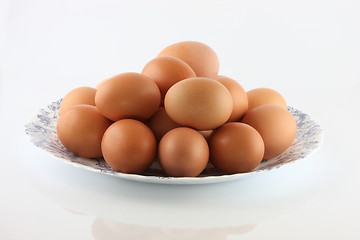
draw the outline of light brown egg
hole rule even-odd
[[[166,112],[165,108],[162,107],[151,117],[148,123],[148,125],[154,134],[158,142],[168,131],[169,131],[177,127],[179,127],[179,125],[170,118]]]
[[[155,155],[157,146],[155,137],[149,128],[143,123],[139,121],[131,119],[123,119],[112,124],[106,131],[103,137],[101,145],[104,158],[108,165],[116,171],[124,173],[143,173],[151,164]]]
[[[153,80],[146,76],[138,73],[124,73],[115,76],[105,81],[97,91],[95,98],[95,103],[100,112],[106,117],[114,121],[127,118],[132,118],[144,121],[148,119],[159,109],[160,101],[160,92],[157,86]]]
[[[187,63],[194,71],[197,77],[207,77],[211,78],[218,75],[219,67],[219,61],[217,56],[215,52],[208,46],[206,44],[194,41],[186,41],[182,42],[179,42],[171,45],[162,50],[157,56],[172,56],[180,59]]]
[[[227,123],[214,131],[209,139],[210,157],[210,161],[215,167],[224,172],[232,174],[248,172],[257,167],[263,158],[264,154],[264,143],[259,133],[252,127],[243,123],[233,122],[231,123]]]
[[[180,177],[194,177],[200,174],[205,168],[208,162],[209,156],[209,152],[208,145],[204,137],[200,133],[195,130],[190,128],[181,127],[179,128],[175,128],[164,135],[159,144],[158,152],[160,164],[162,168],[169,176]]]
[[[65,111],[71,107],[76,105],[83,104],[91,105],[95,106],[95,98],[96,90],[95,88],[87,87],[80,87],[72,90],[67,94],[65,96],[62,100],[60,106],[59,115],[60,115]]]
[[[277,156],[284,152],[292,143],[294,141],[296,134],[296,121],[290,112],[281,107],[274,105],[264,105],[255,108],[249,111],[242,120],[242,122],[248,124],[253,127],[259,132],[263,139],[265,146],[265,150],[264,159],[269,159]]]
[[[196,77],[195,73],[189,65],[183,61],[177,58],[170,56],[163,56],[159,57],[153,59],[145,65],[141,73],[153,79],[158,86],[160,90],[161,94],[161,105],[163,105],[163,100],[167,91],[171,86],[180,81],[192,77]]]
[[[98,89],[109,79],[110,79],[112,78],[108,78],[106,79],[105,79],[101,81],[97,84],[95,88]]]
[[[287,105],[285,100],[281,94],[274,90],[269,88],[257,88],[251,90],[247,92],[248,100],[248,110],[250,110],[254,108],[262,105],[271,104],[279,106],[285,109],[287,109]]]
[[[196,78],[191,78],[183,80],[173,85],[168,91],[165,97],[165,108],[170,118],[180,125],[194,128],[198,130],[209,130],[218,127],[227,121],[232,113],[233,105],[232,96],[225,86],[215,80],[207,78],[198,77]]]
[[[221,83],[228,89],[232,96],[233,102],[233,108],[232,113],[230,117],[227,121],[228,122],[238,121],[244,116],[248,109],[248,99],[247,94],[243,87],[236,81],[228,77],[219,75],[215,79]]]
[[[76,105],[63,112],[58,121],[57,126],[57,132],[59,139],[66,149],[82,157],[89,158],[97,158],[102,156],[101,147],[101,140],[106,129],[110,126],[112,122],[104,117],[97,109],[95,106],[85,105]]]

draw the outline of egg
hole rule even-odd
[[[148,125],[154,134],[158,142],[168,131],[169,131],[177,127],[179,127],[179,125],[170,118],[166,112],[165,108],[160,108],[152,117],[148,122]]]
[[[158,148],[159,162],[162,168],[169,176],[180,177],[194,177],[199,175],[205,168],[208,162],[209,156],[209,150],[208,145],[204,137],[200,133],[193,129],[184,127],[180,127],[172,130],[165,134],[161,140]]]
[[[96,90],[95,88],[87,87],[79,87],[72,90],[64,96],[64,97],[61,102],[59,111],[59,115],[60,115],[65,111],[71,107],[77,105],[81,104],[85,104],[95,106],[95,98]]]
[[[132,119],[123,119],[114,123],[108,128],[104,134],[101,144],[104,158],[107,164],[116,171],[124,173],[132,173],[136,174],[144,172],[151,164],[155,155],[157,146],[155,137],[149,128],[142,122]]]
[[[89,158],[95,158],[102,157],[101,146],[101,140],[105,131],[113,123],[107,119],[99,112],[95,106],[85,105],[76,105],[61,114],[57,124],[57,133],[60,141],[66,149],[82,157]]]
[[[204,43],[193,41],[185,41],[172,44],[161,50],[157,56],[145,64],[141,73],[127,72],[100,81],[95,88],[81,87],[74,89],[64,96],[60,105],[57,132],[60,141],[66,149],[79,156],[87,158],[96,158],[103,157],[108,165],[117,172],[136,174],[143,174],[155,160],[167,175],[175,177],[193,177],[201,175],[206,167],[215,167],[225,174],[245,173],[254,170],[263,159],[273,158],[280,155],[293,143],[296,136],[296,121],[287,108],[287,104],[281,93],[269,88],[257,88],[246,92],[240,83],[230,77],[219,75],[219,60],[214,50]]]
[[[194,41],[182,41],[184,42],[179,42],[171,45],[162,50],[157,56],[172,56],[180,59],[187,63],[194,71],[197,77],[207,77],[211,78],[217,76],[219,71],[219,61],[217,56],[215,52],[208,46],[206,44]]]
[[[232,96],[225,86],[215,80],[201,77],[196,77],[183,80],[173,85],[168,91],[165,97],[164,103],[166,111],[170,117],[172,119],[181,126],[191,127],[197,130],[209,130],[218,127],[226,122],[229,118],[232,112],[233,106]]]
[[[257,88],[251,90],[247,92],[248,100],[248,110],[250,110],[258,106],[269,104],[271,104],[279,106],[285,109],[287,109],[287,104],[285,100],[281,94],[274,90],[269,88]]]
[[[284,152],[292,143],[296,136],[296,121],[290,112],[281,107],[274,105],[262,105],[251,110],[246,114],[242,120],[242,122],[247,124],[255,128],[259,132],[263,139],[265,147],[264,159],[269,159],[277,156]]]
[[[161,105],[163,105],[163,100],[167,91],[171,86],[180,81],[187,78],[196,77],[195,73],[189,65],[183,61],[177,58],[169,56],[158,57],[153,59],[144,66],[142,73],[147,76],[154,80],[160,90],[162,102]]]
[[[243,87],[236,81],[230,78],[225,76],[220,75],[216,77],[215,78],[215,79],[224,85],[229,91],[232,97],[233,101],[233,109],[231,114],[227,122],[239,121],[247,111],[248,109],[248,99],[247,94]]]
[[[203,136],[207,141],[209,139],[213,131],[214,130],[205,130],[203,131],[198,131],[199,133],[203,135]]]
[[[220,170],[226,173],[232,174],[248,172],[257,167],[263,158],[264,154],[264,143],[260,134],[252,127],[244,123],[232,122],[231,123],[227,123],[215,130],[212,134],[209,140],[210,156],[210,160],[213,165]]]
[[[153,80],[143,74],[129,72],[117,75],[105,81],[98,89],[95,96],[95,103],[100,112],[106,117],[114,121],[127,118],[132,118],[143,121],[148,119],[159,109],[160,103],[160,93],[159,89]]]
[[[98,82],[98,83],[95,88],[98,89],[109,79],[113,78],[111,77],[112,78],[103,79],[102,81]]]

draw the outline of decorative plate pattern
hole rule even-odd
[[[306,114],[292,107],[287,108],[295,118],[297,123],[297,131],[296,138],[293,143],[283,154],[271,159],[262,161],[258,167],[251,172],[238,174],[225,174],[219,171],[210,164],[206,168],[200,176],[196,177],[188,177],[180,178],[167,176],[162,171],[156,159],[146,172],[142,175],[134,174],[129,174],[119,173],[110,168],[102,158],[98,159],[90,159],[79,157],[65,149],[59,140],[57,135],[56,128],[59,108],[61,99],[39,110],[39,111],[30,122],[25,125],[25,131],[34,145],[44,150],[59,159],[78,167],[82,167],[89,170],[118,177],[125,179],[144,182],[167,184],[199,184],[212,183],[232,180],[240,178],[263,171],[268,171],[298,160],[306,157],[320,147],[322,136],[322,131],[319,125]]]

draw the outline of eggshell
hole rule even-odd
[[[146,76],[138,73],[124,73],[115,76],[105,81],[96,92],[95,99],[95,103],[100,112],[106,117],[114,121],[127,118],[132,118],[144,121],[148,119],[159,109],[160,101],[160,92],[157,86],[153,80]]]
[[[249,172],[259,165],[264,155],[264,143],[259,133],[252,127],[243,123],[234,122],[230,123],[227,123],[214,131],[209,139],[210,157],[210,161],[215,167],[224,172],[231,174]]]
[[[182,42],[179,42],[171,45],[162,50],[157,56],[172,56],[180,59],[187,63],[194,71],[197,77],[207,77],[211,78],[218,75],[219,67],[219,61],[217,56],[215,52],[208,46],[206,44],[194,41],[186,41]]]
[[[101,81],[97,84],[95,88],[98,89],[109,79],[110,79],[112,78],[108,78],[106,79],[105,79]]]
[[[57,124],[57,132],[60,142],[70,151],[82,157],[89,158],[97,158],[102,156],[101,147],[101,140],[105,131],[112,123],[111,121],[107,119],[99,112],[95,106],[85,105],[76,105],[61,114]]]
[[[198,130],[209,130],[218,127],[227,121],[232,113],[233,105],[232,96],[225,86],[213,79],[197,77],[198,78],[191,78],[183,80],[173,85],[168,91],[165,97],[165,108],[170,118],[180,125],[194,128]]]
[[[177,58],[170,56],[164,56],[158,57],[153,59],[145,65],[141,73],[149,77],[155,81],[160,90],[161,96],[161,105],[163,105],[163,100],[167,91],[171,86],[180,81],[192,77],[196,77],[196,76],[193,70],[188,64],[181,60]]]
[[[214,130],[205,130],[203,131],[198,131],[199,133],[203,135],[203,136],[207,141],[209,139],[213,131]]]
[[[269,88],[257,88],[251,90],[247,92],[248,100],[248,110],[250,110],[254,108],[262,105],[271,104],[276,105],[285,109],[287,109],[287,105],[285,100],[281,94],[274,90]]]
[[[62,100],[60,105],[59,114],[60,115],[65,111],[71,107],[77,105],[81,104],[85,104],[95,106],[95,98],[96,90],[95,88],[87,87],[80,87],[72,90],[68,93],[65,96]]]
[[[247,94],[243,87],[236,81],[228,77],[219,75],[215,79],[224,85],[229,91],[232,96],[233,102],[233,109],[229,119],[226,121],[229,122],[238,121],[244,116],[248,109],[248,99]]]
[[[104,158],[108,165],[116,171],[124,173],[143,173],[151,164],[155,155],[157,146],[155,137],[149,128],[143,123],[139,121],[131,119],[123,119],[112,124],[106,131],[103,137],[101,145]]]
[[[205,168],[208,162],[209,156],[209,152],[208,145],[204,137],[200,133],[195,130],[190,128],[181,127],[179,128],[175,128],[164,135],[159,144],[158,152],[160,164],[162,168],[169,176],[180,177],[194,177],[200,174]]]
[[[170,118],[166,112],[165,108],[161,108],[152,116],[153,117],[149,120],[148,125],[154,134],[158,142],[168,131],[169,131],[177,127],[179,127],[179,125]]]
[[[248,124],[253,127],[259,132],[263,139],[265,147],[264,159],[269,159],[277,156],[284,152],[293,142],[296,136],[296,121],[290,112],[281,107],[274,105],[263,105],[253,109],[248,112],[242,120],[242,122]]]

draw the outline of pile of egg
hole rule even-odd
[[[276,157],[285,151],[294,141],[296,133],[296,122],[293,116],[288,112],[285,100],[277,91],[267,88],[257,88],[246,92],[238,82],[228,77],[218,75],[219,69],[218,57],[210,47],[200,42],[186,41],[173,44],[164,49],[153,59],[144,66],[141,73],[123,73],[101,81],[96,88],[80,87],[69,92],[61,101],[57,129],[58,137],[65,148],[77,155],[87,158],[103,158],[110,167],[119,172],[125,173],[142,174],[157,158],[162,169],[167,175],[177,177],[195,177],[202,173],[209,162],[225,174],[229,174],[249,172],[259,165],[262,160]]]

